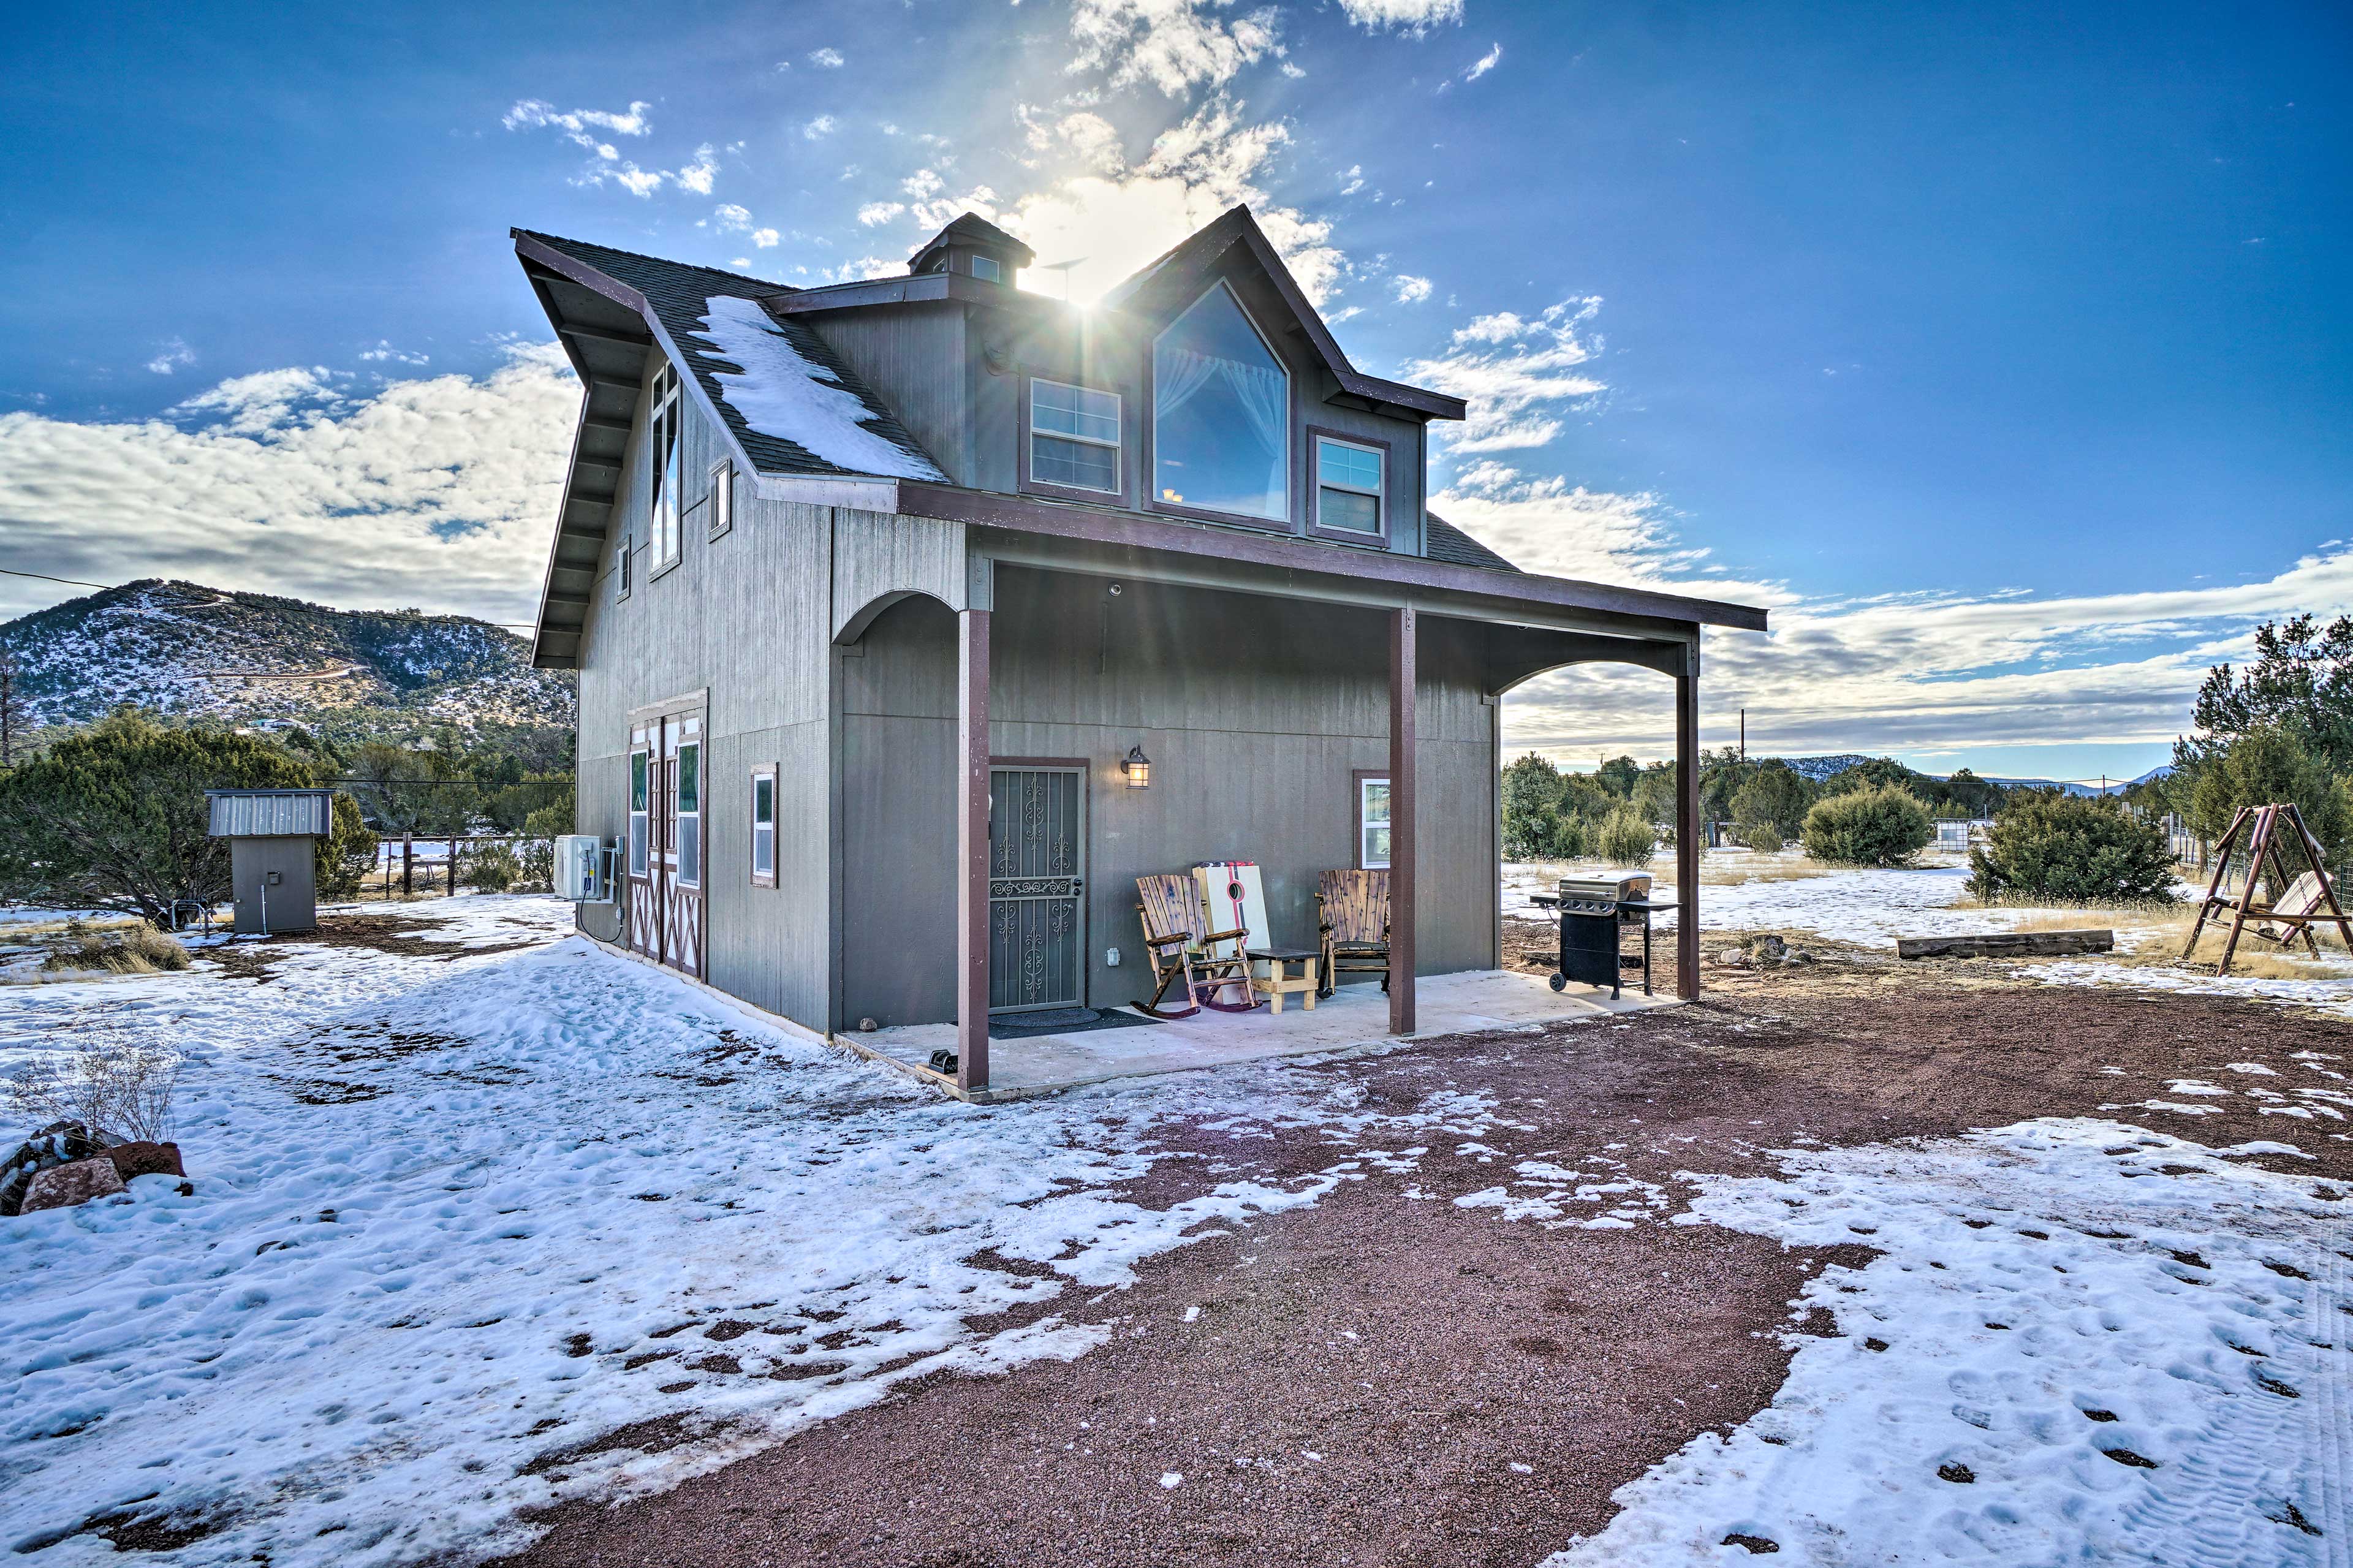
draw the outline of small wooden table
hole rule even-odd
[[[1271,1013],[1280,1016],[1286,994],[1302,994],[1306,1010],[1314,1010],[1318,987],[1317,972],[1321,953],[1317,949],[1246,949],[1247,958],[1271,965],[1272,973],[1263,978],[1253,975],[1250,982],[1251,989],[1267,999]],[[1303,973],[1294,977],[1289,972],[1289,966],[1296,964]]]

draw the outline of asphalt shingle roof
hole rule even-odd
[[[721,269],[685,264],[543,233],[522,232],[641,294],[672,342],[687,353],[681,369],[691,374],[759,470],[768,473],[837,476],[859,473],[829,462],[793,440],[751,427],[714,374],[714,365],[744,369],[719,356],[705,340],[703,324],[711,297],[725,296],[756,300],[790,295],[798,290]],[[936,465],[891,409],[867,387],[807,321],[797,317],[770,318],[798,355],[827,371],[870,412],[860,423],[923,465],[936,469]]]
[[[1425,552],[1428,558],[1455,564],[1514,572],[1520,571],[1512,563],[1435,513],[1426,513],[1427,524]]]

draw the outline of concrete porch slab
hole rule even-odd
[[[1262,1006],[1246,1015],[1205,1010],[1187,1019],[1129,1027],[990,1041],[990,1086],[965,1098],[988,1104],[1043,1094],[1109,1079],[1388,1045],[1387,998],[1376,984],[1346,984],[1309,1012],[1292,1000],[1278,1017]],[[1562,994],[1551,991],[1544,976],[1525,972],[1486,971],[1423,977],[1418,986],[1419,1027],[1411,1038],[1496,1030],[1530,1029],[1569,1019],[1595,1019],[1674,1004],[1674,998],[1630,990],[1614,1003],[1604,990],[1573,985]],[[924,1066],[934,1049],[955,1049],[957,1030],[951,1023],[836,1036],[837,1041],[878,1062],[902,1070],[954,1095],[955,1085]]]

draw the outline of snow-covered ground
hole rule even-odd
[[[433,938],[531,951],[406,957],[361,948],[271,944],[286,961],[262,984],[214,972],[53,984],[10,995],[0,1017],[0,1071],[47,1042],[100,1027],[186,1047],[179,1137],[196,1194],[141,1177],[128,1198],[0,1223],[0,1541],[32,1563],[113,1561],[106,1542],[74,1527],[108,1515],[212,1528],[170,1561],[379,1563],[514,1538],[521,1507],[667,1483],[881,1395],[894,1379],[1081,1354],[1107,1331],[1044,1319],[989,1336],[964,1321],[1073,1289],[1112,1288],[1198,1223],[1311,1203],[1376,1158],[1405,1170],[1426,1145],[1489,1128],[1486,1103],[1440,1093],[1408,1115],[1377,1115],[1285,1065],[1189,1074],[984,1110],[944,1100],[886,1069],[778,1035],[688,986],[562,936],[572,910],[551,899],[463,897],[406,910],[450,920]],[[1108,1189],[1161,1159],[1153,1136],[1167,1117],[1207,1115],[1329,1129],[1332,1167],[1279,1189],[1238,1180],[1163,1213],[1118,1200]],[[677,1416],[699,1440],[659,1453],[562,1454],[617,1426]],[[1054,1268],[1045,1279],[986,1266],[988,1253]]]
[[[1898,869],[1839,868],[1805,874],[1801,857],[1734,850],[1707,852],[1707,877],[1700,889],[1700,919],[1703,931],[1801,931],[1858,944],[1893,949],[1898,935],[1941,935],[2008,927],[2052,911],[2021,908],[1982,909],[1968,900],[1966,865],[1931,865]],[[1533,894],[1550,891],[1564,873],[1554,868],[1507,862],[1504,868],[1504,913],[1539,916],[1548,914],[1531,902]],[[1654,866],[1653,900],[1671,901],[1677,898],[1670,859]],[[1658,918],[1660,929],[1672,929],[1678,919],[1671,913]]]
[[[32,1564],[120,1561],[90,1521],[165,1519],[194,1535],[161,1561],[387,1563],[520,1542],[523,1508],[670,1485],[931,1372],[1082,1355],[1112,1331],[1055,1315],[992,1334],[969,1319],[1117,1287],[1195,1226],[1307,1205],[1370,1170],[1413,1172],[1429,1148],[1495,1131],[1493,1101],[1440,1090],[1401,1114],[1366,1110],[1359,1089],[1280,1062],[1176,1075],[986,1109],[946,1101],[883,1069],[776,1033],[696,989],[565,937],[571,908],[550,899],[462,897],[396,911],[443,920],[458,954],[272,942],[277,971],[260,983],[216,971],[62,983],[8,995],[0,1013],[0,1071],[49,1042],[103,1028],[188,1049],[179,1134],[196,1194],[147,1176],[123,1199],[0,1224],[0,1542]],[[1775,1405],[1725,1437],[1705,1436],[1621,1491],[1624,1513],[1555,1564],[1745,1563],[1741,1534],[1792,1563],[2139,1561],[2343,1564],[2353,1540],[2346,1202],[2329,1184],[2242,1167],[2221,1152],[2115,1122],[2054,1120],[1931,1144],[1786,1153],[1779,1177],[1641,1183],[1609,1162],[1519,1163],[1509,1181],[1459,1201],[1464,1222],[1599,1227],[1711,1223],[1803,1245],[1862,1241],[1883,1255],[1808,1288],[1844,1337],[1803,1340]],[[1280,1186],[1237,1179],[1162,1214],[1115,1195],[1168,1152],[1155,1139],[1172,1119],[1321,1130],[1330,1165]],[[988,1266],[992,1258],[1050,1266],[1043,1279]],[[594,1439],[634,1424],[637,1439],[595,1451]],[[2182,1080],[2180,1105],[2222,1089]]]
[[[2346,1259],[2348,1196],[2339,1185],[2234,1165],[2216,1152],[2121,1124],[2052,1119],[1920,1146],[1788,1153],[1779,1178],[1698,1178],[1698,1197],[1674,1223],[1720,1225],[1802,1246],[1862,1242],[1883,1254],[1862,1268],[1828,1268],[1800,1303],[1835,1317],[1841,1338],[1800,1337],[1787,1383],[1770,1407],[1726,1436],[1704,1436],[1616,1494],[1623,1510],[1600,1534],[1548,1558],[1547,1568],[1738,1563],[1772,1542],[1776,1562],[1799,1564],[2155,1563],[2193,1565],[2344,1564],[2353,1545],[2353,1316]]]

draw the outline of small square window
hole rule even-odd
[[[734,495],[734,471],[731,460],[723,460],[713,466],[711,475],[709,525],[708,537],[715,541],[732,530]]]
[[[994,258],[975,255],[971,259],[971,272],[974,277],[980,279],[994,282],[1001,281],[1001,269],[998,262]]]

